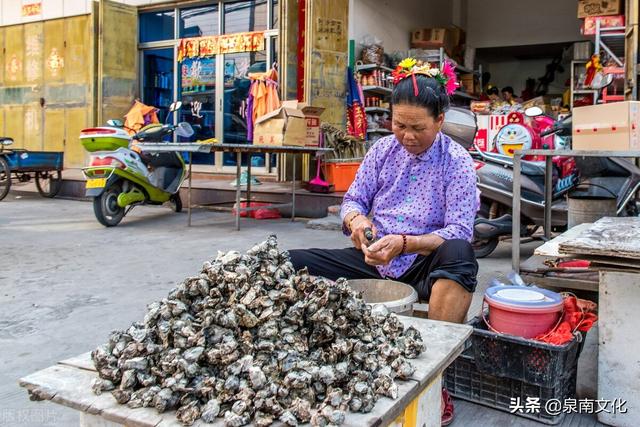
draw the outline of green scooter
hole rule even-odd
[[[82,168],[86,179],[86,196],[93,198],[93,207],[96,218],[103,226],[110,227],[118,225],[127,213],[136,206],[145,204],[150,205],[161,205],[169,202],[174,212],[181,212],[182,206],[179,191],[186,174],[185,162],[178,152],[152,153],[135,152],[135,143],[140,142],[157,142],[174,133],[182,137],[191,137],[194,133],[193,128],[184,121],[175,126],[167,123],[149,125],[130,137],[119,120],[109,120],[108,126],[85,129],[81,131],[80,139],[85,149],[92,153],[88,167]],[[181,106],[179,102],[171,104],[167,121],[171,112],[177,111]]]

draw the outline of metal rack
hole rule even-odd
[[[593,103],[596,104],[597,102],[599,91],[595,89],[586,89],[588,88],[580,89],[575,89],[577,85],[576,76],[576,72],[577,68],[581,66],[584,67],[588,61],[584,60],[572,60],[571,63],[571,68],[570,87],[571,93],[570,106],[573,110],[574,96],[576,95],[589,94],[593,94],[594,98]]]
[[[600,20],[596,20],[595,45],[595,54],[599,55],[603,51],[607,53],[611,59],[615,61],[617,65],[624,68],[625,40],[625,27],[614,27],[602,28],[600,25]]]

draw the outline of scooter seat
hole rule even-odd
[[[544,176],[545,172],[545,162],[536,162],[532,161],[522,160],[521,163],[521,170],[522,174],[530,176]],[[485,152],[481,155],[486,159],[491,160],[509,167],[513,168],[513,159],[512,157],[496,153],[489,153]]]

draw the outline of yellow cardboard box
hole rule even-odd
[[[623,9],[622,4],[622,0],[578,0],[578,18],[585,18],[591,16],[618,15],[621,14]]]
[[[640,101],[625,101],[591,106],[577,107],[573,109],[572,123],[573,127],[572,136],[572,149],[577,150],[604,150],[621,151],[640,150],[640,105]]]
[[[307,125],[305,115],[298,107],[298,102],[294,100],[292,101],[283,101],[280,108],[258,118],[255,123],[253,145],[279,146],[305,146],[307,134]]]

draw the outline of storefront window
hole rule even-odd
[[[159,109],[158,117],[161,122],[165,121],[168,108],[173,101],[173,73],[174,61],[173,48],[164,48],[160,49],[150,49],[143,51],[143,103],[154,106]]]
[[[142,13],[139,16],[139,39],[141,43],[175,39],[174,38],[174,22],[175,14],[174,10],[166,11]]]
[[[247,127],[245,113],[246,103],[249,93],[250,84],[249,73],[266,72],[266,54],[262,52],[247,52],[245,53],[225,54],[224,75],[224,143],[247,144]],[[224,153],[224,165],[229,166],[236,165],[236,154]],[[265,166],[264,155],[254,155],[252,166]],[[242,164],[246,165],[247,157],[243,155]]]
[[[268,28],[267,15],[267,0],[248,0],[224,3],[224,32],[227,34],[243,32],[266,30]]]
[[[217,4],[212,6],[187,8],[180,10],[180,38],[195,37],[217,35],[219,34],[219,16]]]
[[[203,140],[215,137],[215,115],[216,57],[208,58],[195,58],[183,60],[179,65],[179,88],[180,92],[179,97],[183,104],[180,114],[180,121],[186,121],[193,125],[195,133],[191,140]],[[193,163],[213,164],[215,156],[207,154],[194,155]]]
[[[278,0],[272,0],[272,24],[270,28],[271,29],[277,29],[279,24],[279,9]]]

